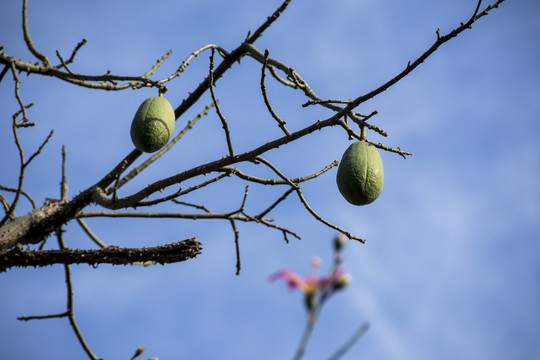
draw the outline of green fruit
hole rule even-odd
[[[365,205],[373,202],[382,192],[384,181],[383,163],[379,153],[376,147],[364,141],[359,141],[350,145],[348,149],[344,153],[338,168],[336,180],[339,190],[345,199],[353,205]]]
[[[152,153],[158,150],[165,146],[173,134],[175,123],[175,115],[174,110],[168,100],[162,97],[152,97],[145,100],[138,109],[133,119],[131,126],[131,139],[136,148],[144,152]]]

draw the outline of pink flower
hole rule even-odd
[[[321,277],[318,276],[318,271],[321,261],[319,258],[314,258],[312,264],[312,271],[311,275],[307,277],[303,277],[296,273],[290,270],[283,270],[271,276],[269,281],[274,281],[281,278],[287,280],[287,284],[290,289],[299,289],[307,294],[313,294],[321,290],[330,285],[334,287],[338,285],[344,278],[343,270],[341,266],[327,276]]]

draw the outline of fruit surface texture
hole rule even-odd
[[[336,180],[339,191],[348,202],[354,205],[364,205],[372,203],[382,192],[384,181],[384,173],[382,159],[376,147],[364,141],[359,141],[350,145],[343,155],[338,168]]]
[[[131,126],[131,139],[136,148],[144,152],[150,153],[158,150],[165,146],[173,134],[175,123],[175,115],[174,110],[168,100],[162,97],[150,97],[143,102],[139,107],[133,119]]]

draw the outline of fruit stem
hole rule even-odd
[[[366,132],[366,126],[361,126],[361,132],[360,141],[367,141]]]

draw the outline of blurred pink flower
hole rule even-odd
[[[314,258],[312,265],[312,271],[310,276],[304,277],[290,270],[283,270],[272,275],[269,280],[274,281],[282,278],[287,280],[287,284],[290,289],[299,289],[307,294],[313,294],[321,290],[330,285],[337,286],[344,276],[342,266],[338,267],[335,271],[326,276],[322,277],[318,277],[318,269],[321,262],[319,258]]]

